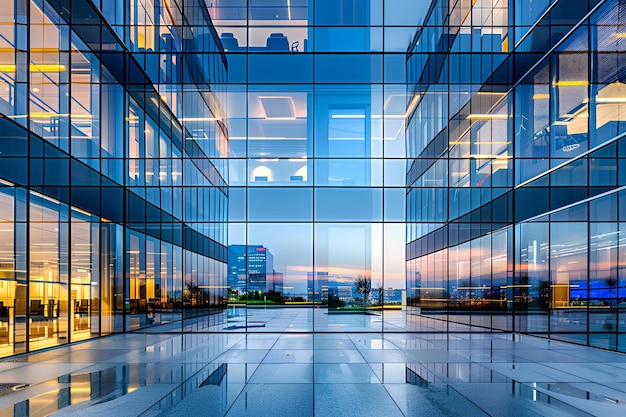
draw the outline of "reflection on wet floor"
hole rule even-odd
[[[507,334],[380,333],[369,330],[375,317],[341,317],[340,326],[363,331],[321,333],[273,332],[202,334],[123,334],[0,361],[0,417],[7,416],[184,416],[200,415],[215,416],[325,416],[329,415],[408,416],[449,416],[626,415],[626,355],[528,337],[513,339]],[[260,315],[250,322],[267,322],[267,329],[290,328],[288,323],[271,321],[285,319],[273,313],[269,316]]]

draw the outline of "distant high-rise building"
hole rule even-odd
[[[354,298],[354,292],[355,288],[354,284],[355,278],[349,275],[330,275],[328,283],[329,289],[333,295],[337,296],[340,300],[347,303],[351,303]]]
[[[382,299],[385,304],[396,303],[402,303],[403,295],[405,291],[404,289],[392,288],[384,288],[383,291]],[[375,295],[378,296],[378,294]]]
[[[340,300],[346,302],[351,302],[353,299],[353,292],[354,286],[351,286],[341,285],[336,287],[337,291],[337,295]]]
[[[307,298],[309,302],[313,302],[328,301],[328,272],[307,272]]]
[[[260,245],[229,245],[229,264],[228,284],[231,290],[237,290],[240,294],[250,291],[260,291],[264,292],[268,290],[267,283],[268,274],[274,275],[273,262],[273,256],[268,249]]]

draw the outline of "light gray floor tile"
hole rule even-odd
[[[271,349],[268,354],[263,361],[263,363],[313,363],[313,349]]]
[[[356,383],[360,384],[365,383],[380,383],[380,381],[370,366],[364,363],[362,364],[355,364],[342,363],[338,364],[314,364],[314,382],[319,383]]]
[[[309,383],[313,382],[313,364],[261,364],[251,378],[249,383]]]
[[[313,415],[313,384],[273,384],[265,383],[263,384],[248,384],[228,412],[227,416],[232,417],[246,416],[265,417],[309,417]]]
[[[403,312],[392,312],[383,316],[365,315],[328,315],[321,309],[238,308],[228,325],[264,323],[264,327],[216,333],[159,334],[156,327],[144,333],[122,334],[6,359],[0,363],[0,415],[48,415],[62,406],[61,415],[111,415],[121,417],[145,412],[145,417],[168,416],[210,415],[253,416],[372,416],[415,415],[431,417],[499,415],[514,416],[547,415],[558,417],[583,412],[595,415],[620,415],[626,398],[626,355],[532,337],[497,333],[448,334],[440,333],[380,333],[381,323],[387,330],[403,331]],[[199,328],[192,320],[185,320],[188,329]],[[31,384],[18,391],[11,391],[19,383]],[[169,324],[160,330],[176,329],[177,324]],[[324,333],[303,333],[314,329],[328,331]]]
[[[387,391],[379,384],[364,385],[346,384],[322,384],[315,384],[315,416],[325,417],[330,416],[351,416],[392,417],[397,416],[401,417],[402,413]]]
[[[358,350],[354,349],[314,349],[314,363],[365,363],[365,359]]]

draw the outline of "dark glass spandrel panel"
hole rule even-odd
[[[274,188],[269,187],[265,188],[248,188],[248,214],[247,219],[250,221],[311,221],[313,214],[313,193],[311,188]]]
[[[378,83],[382,82],[382,55],[366,54],[317,54],[315,57],[315,82],[320,83]]]
[[[370,2],[365,0],[316,0],[314,4],[314,24],[317,26],[365,26],[373,24],[373,21],[380,19],[380,10],[375,9],[373,15],[370,6]],[[380,4],[380,1],[374,0],[371,5]]]
[[[26,156],[28,153],[28,134],[24,129],[11,122],[5,118],[0,118],[0,132],[2,132],[2,139],[0,142],[0,155],[4,157],[7,156]]]
[[[515,191],[515,211],[516,221],[520,221],[543,213],[547,212],[549,207],[549,191],[547,187],[523,187]]]
[[[121,187],[101,187],[101,198],[104,203],[102,206],[101,216],[109,221],[120,222],[123,220],[123,191]]]
[[[314,46],[315,52],[369,52],[376,44],[381,51],[382,39],[374,39],[374,33],[380,38],[382,38],[382,33],[380,29],[365,27],[318,27],[314,29]]]
[[[9,181],[25,185],[28,181],[28,164],[25,158],[2,158],[0,165],[0,177]]]
[[[382,188],[320,188],[315,190],[315,221],[355,221],[376,222],[382,220]]]
[[[312,59],[312,55],[301,53],[290,53],[252,53],[248,55],[248,82],[253,83],[311,83],[313,77],[312,70],[313,66]]]
[[[100,199],[100,187],[71,187],[71,200],[73,205],[87,211],[96,213],[100,212],[100,208],[101,204]]]

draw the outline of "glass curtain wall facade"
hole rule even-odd
[[[222,309],[226,298],[227,254],[226,240],[227,178],[223,157],[229,153],[221,98],[226,80],[226,64],[222,48],[204,4],[196,1],[126,0],[79,1],[11,0],[2,2],[0,18],[0,357],[109,334],[169,323],[163,330],[203,329],[223,320]]]
[[[289,330],[332,331],[339,328],[328,325],[328,310],[378,310],[384,302],[377,291],[383,288],[404,288],[405,200],[405,174],[406,50],[428,5],[420,2],[400,0],[217,0],[208,8],[226,51],[229,81],[227,110],[230,139],[229,181],[229,246],[254,248],[262,246],[273,255],[273,280],[267,280],[266,293],[277,306],[294,307],[284,315],[302,314],[304,319]],[[249,318],[259,310],[255,304],[266,302],[249,270],[247,275],[239,273],[237,291],[232,291],[230,302],[247,306],[239,312]],[[360,278],[371,284],[371,290],[360,291],[355,283]],[[237,272],[236,262],[247,263],[237,257],[230,269]],[[379,332],[383,325],[379,321],[371,329]]]
[[[626,2],[619,0],[591,1],[481,1],[435,2],[407,54],[407,72],[411,99],[407,115],[407,150],[410,161],[407,171],[407,295],[410,311],[422,320],[413,320],[413,331],[425,326],[446,331],[514,331],[626,352],[626,285],[622,271],[626,253],[622,228],[626,207],[624,156],[626,151],[624,30]]]

